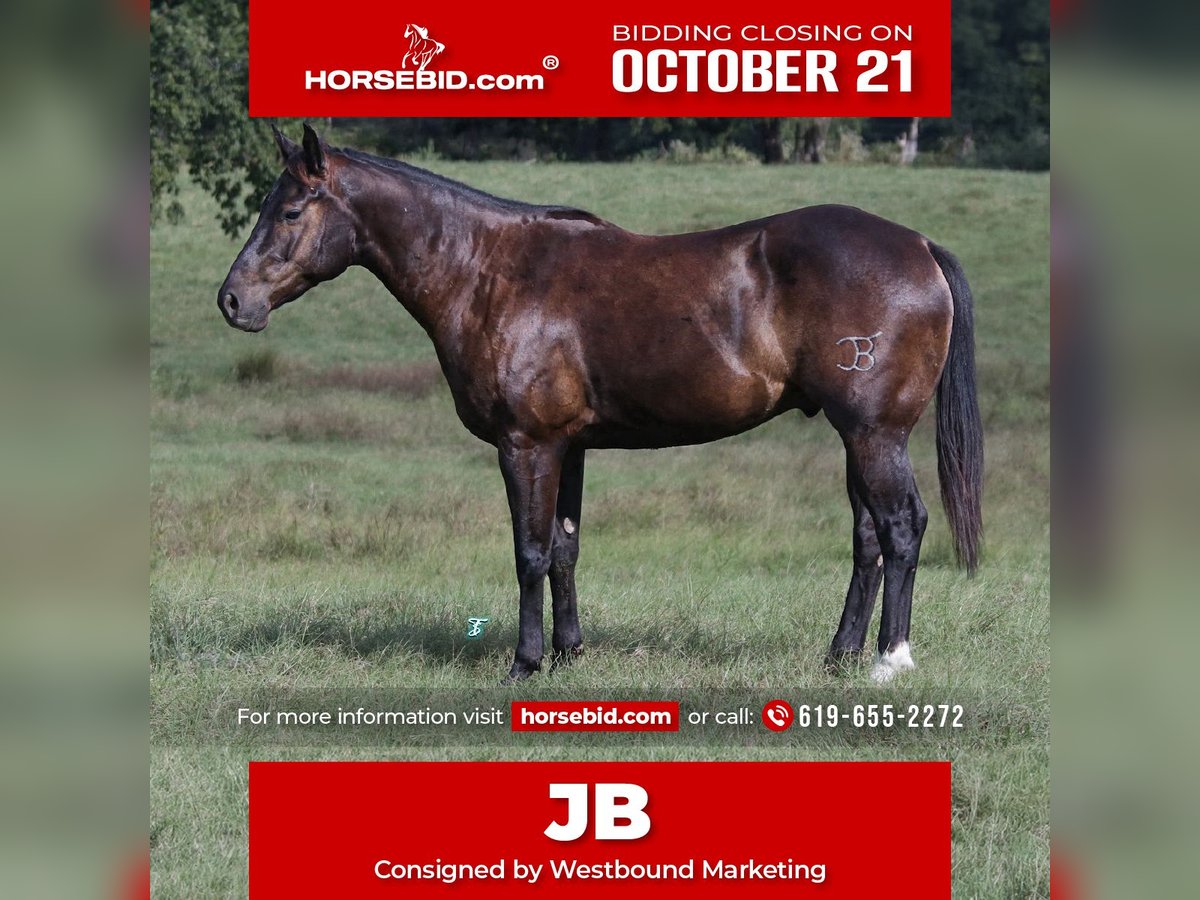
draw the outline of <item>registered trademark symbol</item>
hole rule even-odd
[[[559,59],[554,55],[548,55],[543,58],[542,63],[543,67],[548,70],[556,70],[559,66]]]

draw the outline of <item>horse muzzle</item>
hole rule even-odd
[[[218,304],[223,316],[230,326],[249,332],[259,332],[266,328],[271,307],[269,303],[253,304],[246,302],[234,291],[223,287],[218,297]]]

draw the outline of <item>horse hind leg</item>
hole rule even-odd
[[[871,515],[859,495],[852,461],[847,459],[847,492],[854,517],[853,538],[853,571],[841,619],[826,659],[826,666],[831,671],[842,671],[861,659],[877,595],[883,576],[883,557]]]
[[[928,515],[917,490],[907,449],[907,429],[865,429],[844,437],[859,494],[874,523],[883,563],[883,599],[875,665],[871,672],[872,679],[881,683],[889,681],[898,673],[915,667],[909,643],[913,586]]]

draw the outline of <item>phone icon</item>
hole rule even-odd
[[[772,731],[780,732],[789,728],[795,716],[791,706],[785,700],[777,699],[769,702],[763,707],[762,714],[763,724]]]

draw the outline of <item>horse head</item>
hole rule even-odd
[[[333,176],[337,164],[314,130],[306,124],[301,146],[273,128],[284,169],[261,206],[259,217],[249,238],[236,259],[218,293],[218,305],[228,324],[246,331],[258,332],[265,328],[271,311],[300,297],[313,286],[338,276],[353,262],[356,240],[356,219]]]

